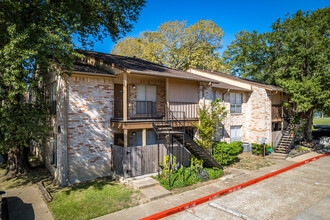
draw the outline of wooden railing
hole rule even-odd
[[[187,119],[197,119],[198,117],[198,103],[196,102],[169,102],[169,109],[174,115],[177,119],[182,119],[183,116],[182,112],[186,113],[184,115]]]

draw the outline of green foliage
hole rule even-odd
[[[219,132],[219,128],[222,127],[221,121],[225,118],[228,112],[225,107],[220,101],[220,99],[216,99],[215,101],[208,105],[205,103],[200,107],[198,112],[199,120],[199,124],[194,125],[198,131],[198,137],[199,137],[196,141],[203,147],[207,150],[211,149],[212,146],[215,139],[220,136]]]
[[[165,155],[167,156],[164,156],[164,163],[160,162],[159,161],[159,166],[161,167],[163,171],[162,170],[162,175],[168,176],[169,173],[172,174],[175,166],[176,164],[176,156],[173,155],[173,162],[171,166],[170,163],[171,163],[169,155]]]
[[[203,164],[204,162],[201,158],[200,160],[196,158],[191,158],[191,162],[190,167],[191,170],[197,173],[201,171],[203,168]]]
[[[2,0],[0,10],[0,138],[0,151],[5,152],[12,148],[21,148],[29,146],[31,142],[38,142],[49,134],[48,118],[50,112],[45,100],[46,98],[44,92],[40,87],[48,72],[53,71],[60,64],[61,74],[69,73],[78,54],[74,49],[77,45],[72,44],[74,35],[83,46],[92,45],[95,38],[101,40],[108,35],[115,41],[132,28],[132,23],[137,20],[141,8],[144,4],[145,0],[127,1],[51,1],[38,0],[28,1],[20,1]],[[34,97],[28,104],[26,97],[29,90]]]
[[[160,183],[163,187],[169,190],[175,188],[181,188],[187,186],[192,185],[198,182],[202,182],[202,179],[198,177],[198,172],[196,172],[187,167],[185,170],[185,183],[183,180],[183,168],[182,168],[175,170],[171,176],[171,181],[169,187],[169,182],[168,175],[161,175],[160,179],[156,176],[153,178],[156,178]],[[208,174],[208,178],[211,179],[215,179],[220,177],[223,175],[223,171],[219,169],[215,168],[203,168],[203,171],[206,171]]]
[[[112,51],[112,53],[126,56],[139,58],[175,69],[179,69],[184,71],[191,67],[212,70],[224,70],[225,68],[218,52],[217,52],[222,46],[223,31],[212,20],[204,20],[202,19],[196,23],[188,26],[186,21],[179,22],[178,21],[162,23],[156,32],[143,31],[138,38],[128,37],[116,44]]]
[[[224,53],[226,64],[231,66],[233,74],[248,78],[257,81],[281,86],[286,93],[290,95],[290,99],[294,102],[298,111],[302,113],[302,117],[311,119],[313,109],[323,110],[326,112],[330,112],[330,70],[329,66],[330,60],[330,40],[329,36],[330,26],[330,7],[326,7],[315,11],[302,12],[301,9],[291,16],[276,20],[271,26],[272,30],[270,32],[262,33],[241,31],[236,34],[236,38]],[[311,120],[305,125],[305,137],[311,140],[311,129],[310,131]]]
[[[224,166],[228,166],[237,161],[238,156],[242,151],[242,149],[243,143],[238,141],[237,142],[233,142],[229,144],[222,142],[215,143],[213,146],[213,157],[219,164]]]
[[[263,145],[262,144],[252,143],[252,152],[257,155],[263,155],[264,151]],[[271,146],[267,144],[265,144],[265,152],[267,155],[270,151],[271,148],[272,150],[272,146]]]

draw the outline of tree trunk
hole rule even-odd
[[[29,148],[25,147],[17,147],[19,148],[14,148],[10,149],[8,153],[7,168],[6,173],[5,175],[10,178],[24,174],[26,174],[29,170],[31,167],[28,161],[28,156]]]
[[[306,113],[306,121],[304,131],[304,137],[305,141],[310,142],[312,141],[312,132],[313,116],[313,111],[312,109],[307,112]]]

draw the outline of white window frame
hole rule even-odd
[[[242,141],[242,135],[243,137],[242,131],[242,127],[241,125],[237,125],[235,126],[231,126],[230,129],[230,142],[241,141]],[[240,136],[237,137],[237,135],[239,130]],[[234,135],[235,133],[235,137],[233,137]]]
[[[243,97],[243,93],[230,93],[230,113],[233,114],[242,114],[242,109]],[[240,95],[240,99],[239,97]]]

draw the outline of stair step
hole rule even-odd
[[[136,189],[143,189],[151,187],[158,185],[159,185],[159,182],[156,180],[150,177],[145,178],[131,181],[130,180],[129,185],[133,186]]]
[[[166,197],[170,195],[172,195],[172,193],[163,187],[159,185],[157,185],[155,186],[139,190],[142,192],[140,193],[142,193],[151,201],[162,198]]]

